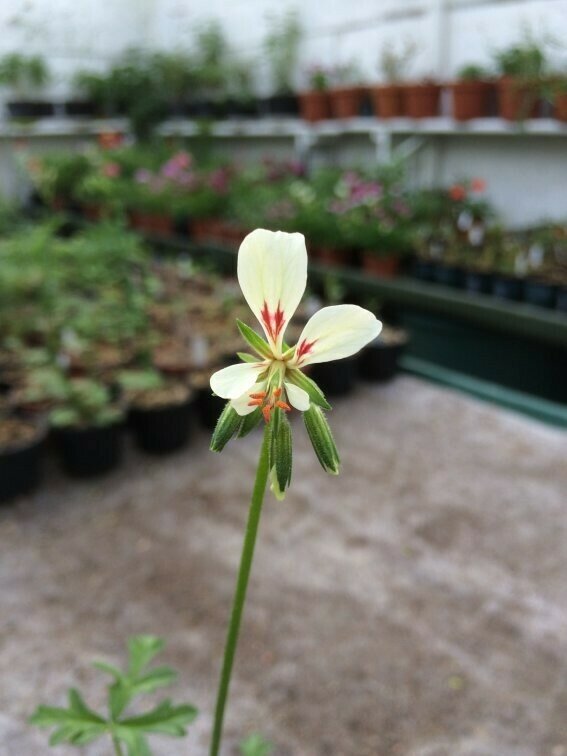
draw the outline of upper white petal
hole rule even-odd
[[[214,373],[210,379],[210,386],[214,393],[220,397],[227,399],[235,399],[239,397],[249,389],[256,383],[258,376],[266,367],[266,363],[244,363],[229,366]]]
[[[286,393],[290,404],[296,409],[303,412],[308,411],[310,404],[310,398],[308,393],[300,387],[288,382],[284,382]]]
[[[246,301],[260,322],[269,341],[278,352],[281,347],[285,327],[295,311],[306,288],[307,274],[307,254],[304,235],[297,233],[274,232],[263,229],[257,229],[245,237],[239,249],[237,270],[239,283]]]
[[[371,312],[356,305],[338,305],[324,308],[315,313],[305,326],[297,344],[295,354],[288,367],[304,366],[308,364],[325,362],[351,356],[376,337],[381,332],[382,324]]]

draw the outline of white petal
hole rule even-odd
[[[249,406],[251,399],[250,394],[256,394],[265,391],[266,384],[265,380],[255,384],[236,399],[231,400],[231,405],[240,416],[245,416],[252,413],[257,407],[257,405]]]
[[[355,305],[338,305],[324,308],[315,313],[305,326],[298,341],[294,357],[289,363],[289,367],[296,367],[316,363],[320,363],[351,356],[372,340],[380,333],[382,325],[371,312]]]
[[[238,278],[244,297],[261,324],[271,345],[279,355],[286,325],[297,308],[305,290],[307,277],[307,254],[304,235],[297,233],[273,232],[263,229],[257,229],[246,236],[240,247],[238,255]]]
[[[241,363],[243,364],[232,365],[214,373],[210,379],[210,384],[211,388],[215,394],[222,398],[229,399],[235,399],[239,397],[249,389],[256,383],[259,373],[266,369],[266,363]]]
[[[310,404],[309,394],[303,389],[288,382],[284,382],[286,393],[290,404],[296,409],[303,412],[308,411]]]

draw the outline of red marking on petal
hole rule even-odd
[[[311,352],[317,340],[310,342],[303,340],[298,346],[296,354],[298,360],[302,359],[306,355]]]
[[[270,312],[268,305],[265,301],[260,312],[263,323],[270,338],[275,342],[282,331],[285,321],[285,314],[281,307],[279,301],[275,312]]]

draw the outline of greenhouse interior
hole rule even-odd
[[[179,756],[567,756],[567,0],[295,0],[119,0],[3,0],[0,17],[0,756]]]

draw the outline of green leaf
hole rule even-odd
[[[255,429],[262,420],[262,413],[260,407],[257,407],[253,412],[243,417],[237,436],[239,438],[243,438]]]
[[[146,673],[142,676],[137,678],[133,686],[136,694],[141,693],[151,693],[160,688],[169,686],[175,681],[177,674],[174,670],[169,667],[164,666],[155,668]]]
[[[93,667],[112,676],[115,680],[119,680],[123,677],[123,673],[117,668],[109,663],[97,661],[92,663]]]
[[[255,733],[250,736],[240,744],[240,748],[241,756],[270,756],[273,750],[273,745],[259,734]]]
[[[303,413],[304,422],[315,453],[325,471],[336,475],[339,471],[340,460],[332,434],[323,412],[319,406],[311,404],[310,409]]]
[[[288,380],[295,385],[307,392],[312,402],[323,409],[330,410],[331,408],[326,399],[323,393],[315,382],[299,370],[297,369],[293,369],[286,372],[286,380]]]
[[[127,706],[133,697],[134,693],[126,678],[117,681],[108,688],[108,704],[110,714],[113,720],[117,719]]]
[[[186,726],[193,722],[197,715],[197,709],[189,704],[174,706],[169,700],[165,700],[148,713],[138,716],[122,720],[120,724],[121,728],[138,729],[148,733],[157,733],[166,734],[174,736],[182,736],[186,734]]]
[[[238,319],[236,321],[240,333],[244,339],[254,351],[264,359],[272,357],[272,352],[267,342],[250,327]]]
[[[147,635],[140,635],[129,638],[128,645],[129,658],[128,667],[128,674],[132,676],[137,676],[149,663],[158,654],[163,650],[165,644],[163,640],[157,636]]]
[[[238,432],[242,422],[242,419],[228,401],[225,406],[219,418],[211,439],[210,450],[216,452],[221,452],[234,435]]]

